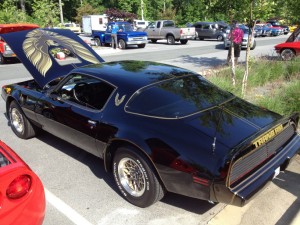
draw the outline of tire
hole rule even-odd
[[[225,38],[221,35],[218,35],[217,38],[218,41],[223,41],[224,39]]]
[[[129,147],[120,147],[116,152],[114,156],[113,163],[113,173],[116,184],[120,191],[122,196],[129,202],[136,206],[144,208],[149,206],[153,204],[163,198],[164,194],[164,190],[152,169],[148,159],[139,152],[133,148]]]
[[[138,48],[145,48],[146,44],[140,44],[139,43]]]
[[[199,38],[198,32],[195,32],[195,36],[194,39],[195,41],[198,37]]]
[[[152,44],[153,43],[156,43],[158,41],[155,39],[151,39]]]
[[[174,36],[170,35],[168,35],[167,38],[167,43],[171,45],[174,45],[175,44],[175,40]]]
[[[118,42],[118,45],[120,49],[126,49],[127,47],[127,46],[126,42],[122,39],[121,38]]]
[[[34,137],[36,134],[35,128],[27,118],[18,104],[14,101],[12,101],[9,107],[9,118],[11,127],[14,133],[20,138],[24,139],[28,139]]]
[[[188,40],[180,40],[180,43],[183,44],[187,44]]]
[[[256,41],[254,40],[253,46],[251,46],[250,50],[254,50],[256,46]]]
[[[280,54],[280,55],[282,59],[282,60],[286,61],[291,60],[295,57],[295,52],[291,49],[284,49]]]
[[[2,53],[0,53],[0,64],[5,64],[6,62],[6,60]]]
[[[101,39],[97,37],[96,36],[95,41],[96,46],[102,46],[102,44],[100,40]]]

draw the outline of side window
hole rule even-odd
[[[198,24],[194,27],[201,29],[202,28],[202,24]]]
[[[163,23],[163,27],[174,27],[175,26],[173,22],[171,21],[164,21]]]
[[[61,98],[68,101],[74,102],[92,109],[101,110],[109,98],[114,89],[114,87],[107,83],[101,80],[94,77],[78,74],[72,74],[70,78],[61,88],[58,92]]]
[[[208,25],[204,25],[203,28],[204,29],[210,29],[210,25],[206,24]]]
[[[157,28],[155,26],[155,22],[154,24],[153,22],[149,24],[148,27],[149,28]]]

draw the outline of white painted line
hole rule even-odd
[[[49,191],[45,188],[45,190],[46,200],[60,212],[63,214],[71,221],[75,224],[78,225],[94,225],[88,221],[78,213],[72,208],[60,199],[54,195]]]

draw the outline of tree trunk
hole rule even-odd
[[[26,13],[25,2],[25,0],[20,0],[20,5],[22,12]]]

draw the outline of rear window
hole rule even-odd
[[[230,99],[233,95],[218,88],[200,76],[196,75],[188,76],[164,81],[142,89],[137,92],[134,95],[126,105],[126,111],[139,114],[156,117],[171,118],[180,118],[209,108],[222,103]]]

